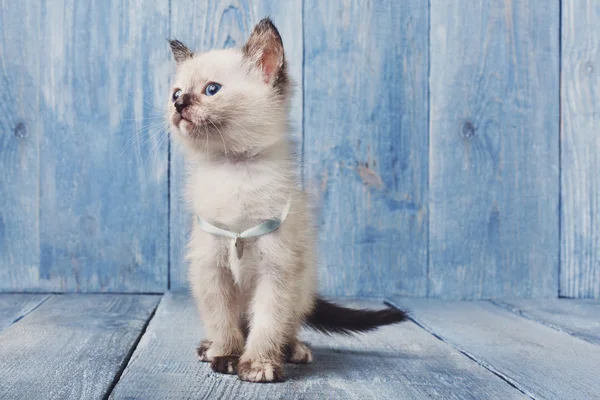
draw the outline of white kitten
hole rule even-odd
[[[378,311],[346,309],[316,296],[316,264],[314,248],[315,232],[305,195],[300,188],[296,174],[297,168],[288,134],[288,115],[292,83],[287,74],[283,45],[278,31],[269,19],[264,19],[256,27],[243,49],[214,50],[201,54],[194,54],[179,41],[171,41],[171,47],[178,65],[168,115],[172,133],[185,152],[187,167],[187,198],[194,214],[211,224],[231,232],[240,232],[281,215],[287,201],[291,199],[290,211],[282,225],[273,232],[243,241],[243,254],[239,260],[232,239],[208,233],[195,221],[190,240],[188,255],[190,284],[204,323],[207,337],[197,350],[201,360],[211,362],[213,370],[223,373],[237,373],[242,380],[261,382],[283,380],[282,361],[305,363],[312,361],[310,349],[296,337],[303,324],[326,333],[348,333],[365,331],[407,319],[404,312],[390,309]]]

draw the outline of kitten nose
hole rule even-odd
[[[175,107],[178,113],[181,113],[185,108],[191,104],[191,95],[186,93],[179,97],[174,104]]]

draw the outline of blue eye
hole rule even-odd
[[[172,97],[172,101],[174,102],[178,100],[179,98],[183,93],[181,89],[177,89],[173,94]]]
[[[211,82],[206,87],[204,93],[208,96],[213,96],[221,89],[221,85],[217,83]]]

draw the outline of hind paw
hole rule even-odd
[[[205,362],[209,362],[213,361],[208,357],[208,352],[212,344],[212,341],[206,340],[202,340],[199,345],[197,349],[197,355],[200,361]]]
[[[288,355],[287,361],[291,363],[302,364],[307,364],[312,362],[312,353],[309,346],[305,343],[298,340],[293,343],[290,347],[289,357]]]

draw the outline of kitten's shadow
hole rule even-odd
[[[371,371],[375,368],[380,369],[392,368],[400,360],[407,360],[420,358],[419,356],[398,352],[367,350],[361,350],[345,348],[317,347],[311,347],[313,352],[313,362],[310,364],[286,364],[285,368],[286,376],[293,380],[307,378],[314,376],[324,376],[356,380],[357,376],[364,375],[367,371]]]

